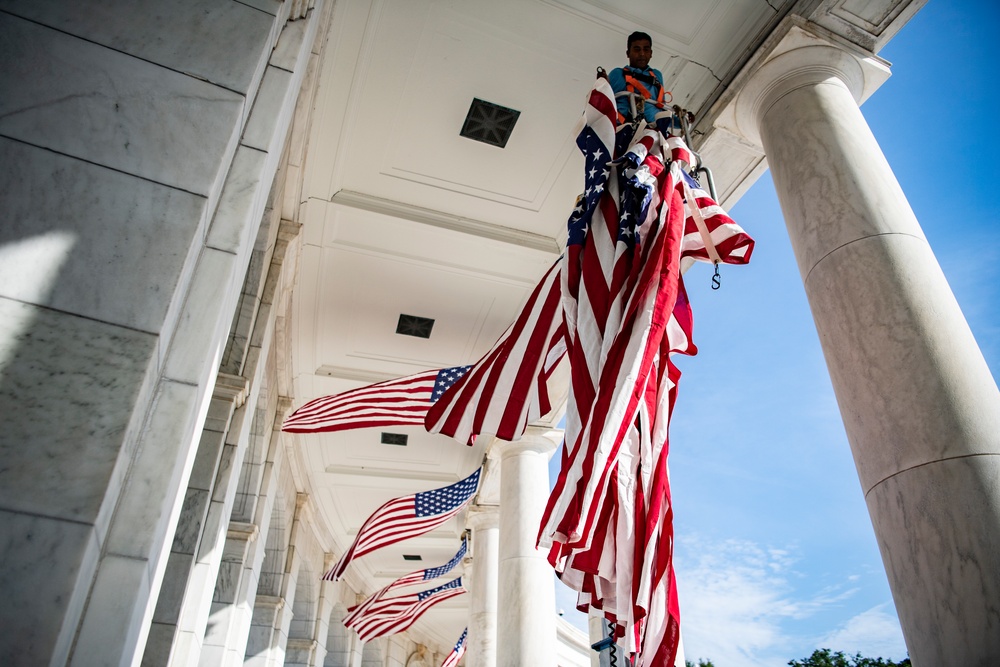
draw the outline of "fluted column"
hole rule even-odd
[[[499,536],[499,506],[477,505],[471,508],[468,518],[468,524],[472,532],[471,542],[473,551],[471,576],[469,580],[470,598],[470,613],[465,661],[468,667],[497,667],[497,621]]]
[[[499,537],[499,586],[498,599],[497,664],[501,667],[520,667],[526,665],[556,665],[555,597],[553,572],[546,559],[545,552],[534,547],[548,491],[548,461],[557,444],[547,429],[529,427],[521,440],[513,443],[497,440],[493,447],[498,451],[501,461],[501,491]]]
[[[888,74],[884,62],[848,51],[797,27],[764,65],[750,77],[735,103],[735,119],[747,139],[760,141],[766,153],[827,362],[907,644],[914,665],[1000,665],[1000,393],[939,266],[902,191],[858,107],[858,101]],[[927,167],[944,197],[954,199],[955,185],[938,147],[928,137]]]

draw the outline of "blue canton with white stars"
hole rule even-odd
[[[432,516],[445,513],[453,510],[465,503],[476,491],[481,473],[481,468],[467,478],[456,483],[442,488],[415,494],[414,504],[416,517]]]
[[[463,539],[461,547],[454,557],[446,564],[436,568],[429,568],[424,571],[423,579],[426,581],[442,576],[454,568],[461,560],[465,555],[467,551],[467,541]]]
[[[451,589],[462,588],[461,576],[447,583],[427,591],[420,592],[418,595],[418,600],[422,601],[431,596],[442,591]]]
[[[473,366],[469,366],[464,366],[445,368],[440,370],[437,375],[430,399],[430,403],[435,403],[445,392],[448,389],[466,374]]]
[[[467,628],[463,632],[459,639],[454,646],[454,650],[456,651],[460,649],[464,643],[467,636]]]
[[[653,194],[653,186],[639,178],[639,174],[646,170],[638,170],[628,166],[624,171],[622,178],[622,184],[621,199],[619,203],[619,233],[617,241],[631,247],[639,244],[640,240],[637,228],[645,220]]]
[[[613,157],[607,153],[606,148],[592,128],[586,126],[577,139],[577,143],[585,158],[585,190],[579,199],[568,221],[568,245],[582,245],[586,237],[594,210],[604,190],[610,172],[609,164]]]

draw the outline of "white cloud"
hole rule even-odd
[[[807,641],[791,634],[785,625],[812,616],[841,602],[855,594],[858,589],[835,585],[807,595],[797,591],[791,580],[802,581],[801,574],[793,569],[797,560],[794,548],[764,548],[750,541],[729,540],[717,543],[691,538],[679,542],[676,563],[686,659],[709,658],[716,664],[728,667],[760,667],[786,664],[790,658],[798,657]]]
[[[731,540],[720,544],[709,544],[688,538],[679,545],[681,554],[691,556],[690,560],[676,559],[686,659],[709,658],[716,664],[738,667],[768,664],[762,655],[781,642],[780,619],[794,612],[794,603],[786,596],[789,586],[780,573],[784,564],[752,543]]]
[[[834,631],[828,634],[819,641],[822,647],[830,647],[850,655],[857,653],[871,657],[880,657],[899,660],[906,656],[906,649],[897,617],[888,603],[883,603],[854,616]]]
[[[745,540],[712,541],[688,535],[679,539],[675,556],[680,600],[684,654],[692,663],[704,657],[724,667],[772,667],[809,655],[815,648],[826,647],[847,653],[898,659],[905,657],[905,647],[890,603],[881,604],[841,621],[857,609],[862,576],[844,573],[841,581],[819,587],[814,576],[804,571],[797,546],[767,547]],[[566,611],[566,619],[586,632],[586,615],[574,611],[576,593],[556,582],[556,605]]]

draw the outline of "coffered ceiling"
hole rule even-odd
[[[608,69],[625,63],[626,34],[640,28],[654,36],[654,66],[662,70],[676,102],[696,111],[712,99],[787,9],[786,0],[343,0],[338,2],[322,68],[305,175],[303,247],[294,301],[293,352],[295,407],[315,397],[414,372],[475,362],[507,327],[531,288],[561,252],[565,220],[582,185],[582,162],[573,142],[597,65]],[[341,554],[369,514],[391,497],[443,486],[464,477],[482,463],[487,438],[473,448],[410,428],[389,430],[410,435],[406,446],[382,444],[379,430],[296,436],[294,449],[306,474],[318,513],[335,539],[330,549]],[[367,556],[353,565],[348,579],[368,593],[413,570],[445,563],[455,552],[465,524],[462,515],[426,535]],[[481,143],[459,135],[474,97],[521,112],[505,149]],[[412,632],[439,646],[451,645],[467,622],[467,596],[456,597],[428,613]],[[400,313],[434,319],[429,339],[395,333]]]

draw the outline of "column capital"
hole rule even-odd
[[[786,94],[803,86],[827,83],[845,86],[859,105],[887,80],[890,74],[889,64],[884,60],[799,17],[792,16],[785,20],[784,34],[765,55],[748,64],[734,82],[731,95],[715,121],[716,126],[758,147],[762,146],[760,134],[760,121],[770,108]]]
[[[253,542],[258,538],[260,531],[259,527],[255,523],[250,523],[231,521],[228,526],[226,538],[232,540],[239,540],[248,544]]]
[[[471,506],[467,514],[466,521],[468,527],[475,531],[483,529],[497,528],[499,525],[499,511],[500,509],[498,505],[480,505],[476,504]]]
[[[551,455],[562,441],[564,431],[560,429],[554,429],[543,427],[528,426],[520,440],[510,441],[495,439],[490,448],[489,457],[495,459],[502,459],[528,451]]]

